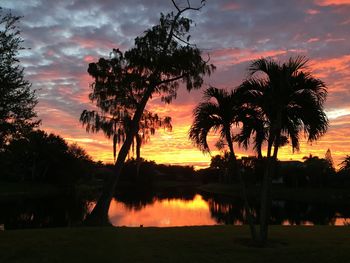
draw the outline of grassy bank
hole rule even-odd
[[[272,190],[272,195],[274,199],[279,200],[283,200],[296,201],[316,203],[337,204],[350,204],[350,192],[346,189],[322,188],[290,188],[280,185],[273,185]],[[240,186],[235,184],[230,185],[220,184],[209,184],[198,187],[198,189],[204,192],[208,193],[224,195],[234,197],[240,197]],[[249,186],[247,189],[247,193],[250,199],[259,199],[261,191],[259,187],[255,186]]]
[[[270,262],[294,262],[350,262],[350,227],[292,227],[272,226],[271,231],[271,245],[266,248],[256,248],[246,245],[249,236],[247,227],[219,226],[213,227],[146,228],[73,228],[5,231],[0,233],[0,262],[63,262],[67,263],[72,262],[189,262]]]

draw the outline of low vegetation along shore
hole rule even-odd
[[[333,188],[329,187],[325,188],[312,188],[308,187],[292,188],[286,187],[282,185],[274,185],[272,188],[272,195],[274,200],[279,200],[296,201],[308,203],[340,204],[350,204],[350,194],[348,190],[344,188]],[[213,194],[236,198],[237,197],[239,198],[241,194],[240,186],[237,184],[225,184],[214,183],[203,185],[197,188],[204,193]],[[250,186],[247,188],[247,192],[249,199],[259,199],[259,196],[261,189],[259,186]]]
[[[263,249],[251,246],[248,228],[240,226],[215,226],[203,227],[147,228],[65,228],[0,231],[0,262],[33,262],[37,263],[44,262],[113,262],[241,262],[282,262],[286,263],[291,262],[350,262],[350,227],[331,227],[327,226],[305,227],[291,227],[275,226],[271,227],[271,238],[268,247]]]

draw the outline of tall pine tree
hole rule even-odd
[[[40,121],[36,120],[37,115],[34,108],[37,103],[35,92],[31,89],[31,85],[28,81],[24,79],[24,69],[19,64],[18,53],[25,48],[22,46],[23,40],[20,35],[20,31],[17,24],[21,18],[5,11],[0,8],[0,152],[10,139],[20,137],[30,131],[35,127],[38,126]]]

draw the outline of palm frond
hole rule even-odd
[[[207,137],[210,130],[216,131],[220,128],[221,119],[219,115],[219,110],[217,105],[211,102],[203,102],[196,107],[194,111],[194,119],[189,131],[189,137],[194,144],[201,150],[204,152],[210,152],[209,147],[207,141]]]
[[[248,72],[249,76],[251,76],[258,72],[262,72],[269,76],[270,76],[279,71],[280,65],[271,59],[265,58],[261,58],[256,60],[255,60],[250,64],[248,68]]]

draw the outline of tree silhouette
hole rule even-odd
[[[307,157],[308,156],[303,157],[305,170],[307,177],[308,175],[309,182],[312,186],[321,187],[325,185],[327,181],[329,175],[333,174],[334,170],[334,168],[332,167],[327,159],[320,158],[317,156],[312,156],[311,154]]]
[[[229,154],[226,150],[223,155],[216,155],[211,157],[210,168],[212,168],[217,169],[224,170],[228,167],[229,159]]]
[[[13,138],[18,138],[31,131],[34,127],[38,126],[40,121],[34,121],[33,119],[37,116],[34,110],[34,108],[37,103],[35,92],[31,90],[31,85],[28,81],[24,79],[24,73],[23,68],[19,66],[18,52],[23,49],[22,44],[23,40],[21,37],[17,24],[20,19],[20,17],[12,15],[11,13],[4,13],[0,6],[0,95],[0,150],[3,150],[4,146]]]
[[[332,156],[330,148],[329,150],[328,148],[325,155],[325,159],[326,159],[328,163],[330,168],[333,169],[334,169],[334,162]]]
[[[211,87],[204,92],[204,102],[202,102],[194,109],[194,119],[189,132],[189,137],[198,148],[205,152],[209,152],[210,150],[207,141],[207,137],[210,131],[214,131],[219,132],[221,139],[226,141],[228,147],[231,166],[231,173],[234,172],[238,177],[241,184],[242,195],[245,205],[245,209],[252,235],[255,240],[255,230],[254,223],[252,219],[251,211],[249,206],[245,187],[237,161],[233,145],[233,139],[232,129],[233,125],[238,125],[245,116],[248,115],[244,108],[241,107],[239,94],[234,92],[229,93],[224,90]]]
[[[340,171],[345,173],[346,174],[350,174],[350,155],[347,155],[344,159],[340,164]]]
[[[95,111],[90,111],[84,110],[81,115],[80,120],[86,128],[87,132],[92,132],[96,133],[102,131],[107,138],[113,138],[113,155],[115,161],[117,146],[121,145],[125,140],[128,133],[131,127],[131,120],[130,111],[123,111],[116,111],[110,110],[109,115],[112,117],[106,116],[108,113],[101,110],[101,114]],[[139,168],[141,161],[141,145],[149,141],[151,135],[154,135],[156,130],[162,127],[170,131],[172,130],[171,117],[166,117],[162,118],[155,114],[145,110],[140,120],[138,132],[135,135],[132,145],[132,152],[134,153],[136,147],[136,159],[138,163],[137,170],[137,176],[139,173]]]
[[[87,224],[109,224],[107,215],[110,202],[122,168],[133,141],[140,128],[140,121],[148,101],[153,95],[160,95],[163,101],[169,103],[175,98],[181,81],[188,90],[201,88],[203,81],[203,77],[214,70],[214,66],[203,60],[201,56],[201,52],[196,46],[189,43],[190,37],[189,32],[191,25],[191,20],[182,16],[184,12],[191,10],[196,11],[200,10],[205,2],[201,0],[201,6],[193,8],[187,0],[187,7],[180,7],[172,0],[176,11],[165,15],[161,14],[159,24],[154,26],[139,37],[135,38],[135,46],[124,53],[117,49],[114,49],[109,59],[102,58],[96,63],[89,64],[88,72],[94,79],[92,86],[93,91],[89,99],[94,99],[98,107],[104,109],[107,113],[111,108],[121,112],[126,111],[131,112],[131,116],[129,130],[119,151],[115,165],[115,176],[111,177],[105,187],[93,211],[87,218]]]
[[[266,125],[267,153],[268,161],[264,175],[261,200],[260,226],[260,240],[264,245],[268,236],[268,221],[270,213],[272,172],[274,172],[279,148],[290,139],[293,150],[299,150],[300,132],[304,133],[308,141],[312,141],[316,140],[325,133],[328,127],[328,120],[323,109],[327,93],[325,84],[320,80],[313,77],[306,67],[308,60],[304,57],[290,58],[287,63],[280,64],[270,59],[261,58],[252,62],[248,70],[250,77],[241,84],[237,91],[241,94],[243,104],[254,109],[258,109],[261,114],[263,123]],[[257,76],[256,73],[263,74]]]
[[[13,181],[23,181],[44,182],[57,183],[71,185],[75,183],[80,179],[88,179],[89,170],[93,165],[91,157],[86,154],[85,150],[75,144],[69,145],[62,137],[52,134],[48,134],[41,130],[33,130],[24,137],[12,140],[6,147],[0,159],[0,164],[2,172],[1,177],[6,180]]]

